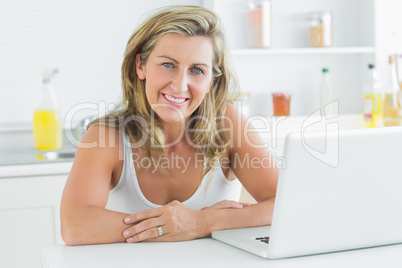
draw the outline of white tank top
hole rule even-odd
[[[111,210],[130,214],[134,214],[147,209],[161,207],[162,205],[155,204],[146,199],[139,186],[134,165],[132,164],[132,152],[130,144],[126,142],[124,142],[124,161],[121,175],[118,183],[109,193],[108,201],[105,208]],[[192,209],[200,210],[205,207],[211,206],[222,200],[228,200],[239,201],[241,190],[241,184],[238,179],[232,180],[228,180],[225,176],[221,168],[220,164],[216,165],[214,174],[212,178],[209,177],[209,173],[203,178],[200,185],[192,196],[181,203]],[[211,180],[210,184],[207,191],[205,191],[209,179]],[[126,137],[123,133],[123,142],[126,141]]]

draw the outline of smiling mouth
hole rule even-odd
[[[162,93],[162,94],[168,101],[178,104],[182,104],[190,99],[188,98],[176,98],[166,94]]]

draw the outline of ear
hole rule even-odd
[[[141,62],[140,58],[140,54],[137,54],[135,60],[136,67],[136,71],[138,75],[138,77],[142,80],[144,80],[146,78],[145,73],[144,67]]]

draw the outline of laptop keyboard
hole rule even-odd
[[[268,244],[269,242],[269,237],[259,237],[255,238],[255,239],[265,243]]]

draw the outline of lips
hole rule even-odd
[[[185,103],[189,101],[189,98],[177,97],[172,96],[164,93],[161,93],[161,94],[167,103],[177,106],[181,106],[185,104]]]

